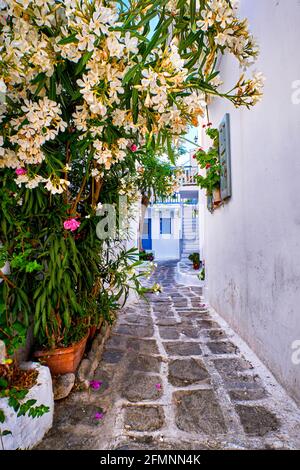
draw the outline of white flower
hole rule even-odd
[[[229,8],[225,8],[220,11],[219,12],[216,17],[216,21],[220,23],[222,28],[226,28],[227,24],[231,23],[233,18],[232,17],[232,10]]]
[[[135,37],[131,37],[130,32],[126,32],[124,41],[127,53],[131,53],[136,54],[138,53],[138,46],[137,48],[138,43],[138,39]]]
[[[78,49],[81,51],[86,50],[90,52],[94,50],[94,47],[95,37],[93,34],[89,34],[88,30],[85,26],[82,30],[82,32],[77,34],[76,37],[78,40]]]
[[[144,69],[142,72],[142,76],[144,77],[141,81],[142,88],[145,89],[151,88],[150,89],[150,90],[157,87],[157,83],[158,75],[157,73],[150,69]]]
[[[99,202],[96,207],[96,215],[99,216],[103,214],[103,204],[100,202]]]
[[[171,62],[175,69],[181,70],[184,66],[184,59],[182,59],[178,51],[177,45],[173,44],[171,46],[171,52],[169,57]]]
[[[35,188],[41,183],[45,182],[46,180],[42,177],[38,175],[35,175],[33,178],[29,178],[27,184],[25,184],[25,187],[29,189],[33,189]]]
[[[7,89],[7,87],[3,79],[1,77],[0,82],[0,93],[6,93]]]
[[[108,37],[107,38],[107,47],[112,57],[116,57],[120,59],[121,59],[124,52],[125,45],[120,42],[121,37],[121,33],[117,32],[118,33],[110,33]]]
[[[214,23],[214,21],[212,15],[212,11],[208,10],[204,10],[201,12],[202,20],[197,20],[197,26],[201,28],[203,31],[207,31],[209,27],[211,27]]]
[[[56,176],[51,176],[46,180],[47,182],[45,186],[46,189],[53,194],[62,194],[67,188],[70,184],[70,182],[64,179],[62,179]]]
[[[122,110],[117,108],[112,112],[112,116],[113,124],[118,127],[122,127],[123,126],[125,121],[126,121],[127,112],[126,110]]]
[[[106,8],[102,6],[97,8],[97,10],[93,14],[92,20],[90,22],[89,27],[92,32],[100,37],[101,33],[108,35],[110,30],[107,28],[117,22],[118,17],[117,13],[111,8]]]
[[[234,33],[232,29],[229,28],[229,29],[224,30],[224,31],[217,34],[215,38],[215,43],[221,46],[224,46],[230,44],[230,41],[232,37],[231,35]]]

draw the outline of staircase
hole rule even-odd
[[[192,217],[192,212],[188,212],[184,214],[183,223],[183,233],[182,248],[181,261],[186,260],[191,253],[195,252],[199,252],[200,247],[199,246],[199,221],[198,217]]]

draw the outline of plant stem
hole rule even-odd
[[[10,287],[15,288],[17,287],[4,275],[4,274],[0,269],[0,278],[2,278]]]

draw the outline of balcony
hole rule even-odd
[[[196,180],[197,171],[197,167],[190,166],[186,166],[184,167],[183,168],[183,173],[178,177],[178,181],[181,187],[182,186],[193,186],[197,185]]]

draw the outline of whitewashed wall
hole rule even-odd
[[[263,102],[252,110],[236,110],[230,104],[215,100],[210,109],[211,121],[218,125],[226,111],[230,112],[232,145],[232,200],[212,215],[206,211],[206,238],[205,254],[207,266],[209,299],[212,305],[241,335],[269,367],[293,397],[300,403],[300,365],[292,362],[292,343],[300,338],[300,104],[292,104],[292,92],[300,100],[300,91],[295,93],[296,80],[300,80],[300,2],[296,0],[241,0],[241,15],[248,17],[251,27],[261,46],[261,56],[255,68],[262,71],[267,78]],[[223,79],[230,90],[238,73],[236,61],[225,57],[222,63]]]
[[[169,206],[161,205],[156,205],[153,207],[148,209],[148,217],[151,213],[152,223],[152,250],[154,253],[156,261],[163,260],[178,260],[180,256],[181,221],[180,205],[174,205]],[[161,235],[160,232],[160,213],[163,217],[167,218],[171,217],[171,212],[175,213],[171,223],[172,233]]]

